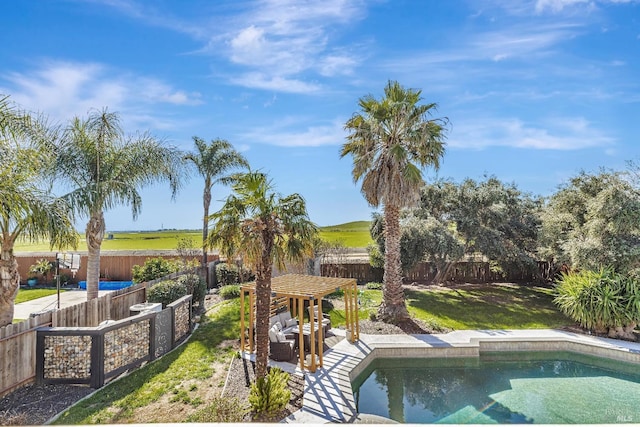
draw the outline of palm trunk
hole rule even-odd
[[[86,232],[86,239],[88,251],[87,264],[87,301],[98,298],[100,270],[100,258],[101,244],[104,237],[105,227],[104,217],[102,211],[93,212],[87,225]]]
[[[384,274],[383,280],[384,284],[383,297],[383,301],[379,310],[379,317],[384,321],[390,323],[397,323],[410,318],[406,307],[402,285],[402,270],[400,254],[400,240],[401,234],[400,230],[399,217],[400,211],[397,206],[385,205],[384,210],[385,255]]]
[[[203,202],[204,212],[202,234],[202,267],[206,270],[205,278],[207,285],[207,289],[211,288],[210,287],[209,280],[209,275],[207,267],[208,261],[208,256],[207,252],[208,244],[208,221],[209,211],[211,199],[211,194],[209,186],[205,185],[203,197]]]
[[[271,301],[271,280],[272,272],[271,253],[273,245],[273,237],[263,232],[263,246],[261,258],[257,267],[256,278],[256,379],[265,377],[267,372],[268,357],[269,351],[269,316]]]
[[[0,254],[0,327],[7,325],[12,323],[14,314],[14,306],[15,300],[19,287],[20,277],[18,271],[18,264],[13,254],[13,243],[12,239],[5,236]]]

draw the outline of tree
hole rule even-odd
[[[232,145],[226,140],[218,139],[213,140],[208,144],[201,138],[193,136],[196,151],[186,155],[185,159],[194,165],[199,175],[204,178],[203,203],[204,210],[202,236],[202,266],[207,267],[207,252],[209,212],[212,195],[211,194],[212,187],[218,183],[226,184],[229,180],[227,173],[235,169],[242,168],[248,168],[248,163],[244,157],[234,149]]]
[[[298,193],[284,197],[274,192],[273,185],[264,173],[251,171],[247,173],[234,175],[231,186],[233,192],[226,200],[221,209],[209,217],[213,222],[212,232],[209,236],[209,247],[219,247],[221,252],[230,258],[240,255],[251,265],[256,274],[256,378],[265,378],[269,349],[269,340],[268,335],[271,298],[271,280],[273,264],[282,270],[286,260],[299,261],[312,251],[312,244],[318,228],[309,220],[304,199]]]
[[[19,238],[33,240],[47,239],[52,247],[75,247],[78,237],[73,226],[73,218],[67,205],[64,201],[51,195],[46,178],[43,173],[48,170],[50,150],[41,143],[47,138],[40,133],[47,130],[43,123],[20,111],[3,97],[0,101],[0,265],[0,327],[9,324],[13,321],[15,297],[19,288],[20,280],[17,261],[13,252],[15,243]]]
[[[175,148],[166,144],[147,133],[126,137],[121,127],[119,115],[105,109],[101,111],[92,111],[86,119],[74,118],[65,133],[62,143],[56,153],[56,177],[71,189],[64,197],[75,212],[88,218],[85,234],[88,249],[87,266],[87,300],[97,298],[100,272],[100,250],[106,227],[103,212],[119,205],[130,205],[134,221],[141,211],[142,205],[141,188],[162,181],[169,181],[172,197],[176,194],[184,174],[182,159],[183,155]]]
[[[625,273],[634,268],[639,266],[638,261],[640,254],[640,196],[625,173],[601,170],[598,174],[590,174],[583,172],[572,178],[565,184],[547,201],[542,214],[542,230],[539,253],[555,265],[565,263],[574,268],[596,270],[605,267],[612,267],[616,272]]]
[[[400,210],[405,207],[414,206],[419,199],[420,189],[424,183],[421,168],[431,166],[437,169],[444,154],[444,142],[447,120],[439,118],[430,118],[437,105],[433,103],[418,105],[421,100],[421,90],[406,89],[396,82],[389,81],[384,90],[384,97],[379,100],[368,94],[359,100],[360,112],[355,113],[345,124],[345,129],[350,132],[341,151],[341,157],[351,154],[353,158],[352,174],[354,182],[362,181],[361,191],[369,204],[373,207],[383,206],[384,214],[385,251],[383,300],[378,315],[382,320],[397,323],[409,317],[404,298],[400,253]]]

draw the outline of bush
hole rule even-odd
[[[161,278],[178,271],[178,263],[174,260],[168,260],[161,257],[157,257],[155,258],[148,258],[142,266],[138,265],[134,265],[132,269],[132,278],[135,283],[142,283]]]
[[[289,374],[274,366],[264,378],[259,378],[251,386],[249,397],[249,402],[254,413],[260,415],[273,415],[285,407],[289,401],[291,394],[288,385]]]
[[[383,288],[383,284],[378,282],[368,282],[365,286],[366,289],[371,290],[382,290]]]
[[[200,307],[203,307],[206,294],[207,294],[206,282],[197,274],[187,274],[177,277],[176,282],[184,285],[189,293],[191,293],[193,297],[193,302],[196,303],[197,302]]]
[[[577,322],[582,326],[597,333],[608,333],[610,337],[630,339],[634,339],[633,330],[640,319],[640,287],[637,280],[633,277],[619,274],[610,269],[602,269],[598,272],[586,270],[567,274],[563,273],[556,286],[556,296],[554,301],[563,313]]]
[[[165,280],[153,285],[148,289],[147,298],[148,302],[158,303],[162,303],[164,309],[169,304],[184,296],[189,294],[186,284],[175,280]]]
[[[241,423],[247,410],[237,398],[214,397],[210,401],[210,405],[198,411],[187,418],[187,422],[207,423],[218,422],[230,422]]]
[[[241,273],[237,265],[225,263],[220,263],[216,265],[216,270],[217,286],[223,286],[241,283],[255,280],[255,276],[250,269],[242,266]]]
[[[227,285],[221,287],[219,293],[222,298],[226,300],[230,299],[239,298],[240,296],[240,286],[238,285]]]

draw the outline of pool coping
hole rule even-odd
[[[314,373],[305,372],[303,408],[288,417],[282,422],[291,423],[347,423],[354,422],[358,416],[351,386],[351,382],[368,366],[366,362],[378,357],[392,358],[421,357],[477,357],[482,351],[568,351],[640,364],[640,343],[636,343],[551,329],[527,329],[523,330],[462,330],[444,334],[405,335],[375,335],[361,334],[358,342],[353,343],[343,340],[324,354],[324,365]],[[332,329],[336,335],[344,335],[344,330]]]

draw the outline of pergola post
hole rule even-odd
[[[303,325],[303,321],[304,299],[302,298],[297,298],[298,318],[299,318],[298,322],[299,330],[299,340],[298,351],[300,367],[301,371],[304,371],[305,356],[304,351],[304,344]]]
[[[240,297],[240,316],[241,338],[241,351],[244,352],[245,350],[245,290],[241,288]]]

